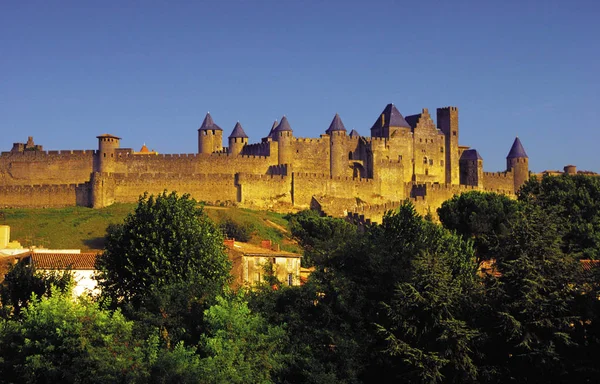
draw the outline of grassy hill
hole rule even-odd
[[[134,210],[136,204],[116,204],[102,209],[94,209],[82,207],[73,207],[54,209],[4,209],[0,211],[0,224],[11,226],[11,240],[19,241],[24,247],[35,246],[57,249],[70,249],[97,250],[103,248],[106,229],[109,224],[122,223],[125,217]],[[259,244],[262,239],[269,239],[280,245],[283,250],[294,252],[300,252],[300,248],[291,240],[287,231],[287,221],[282,214],[264,211],[257,211],[235,208],[213,207],[206,206],[205,213],[218,224],[230,220],[241,226],[249,229],[251,233],[250,243]]]

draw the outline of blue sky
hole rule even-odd
[[[0,111],[1,151],[9,151],[13,142],[24,142],[30,135],[46,149],[96,149],[96,135],[110,133],[123,137],[122,146],[138,149],[144,143],[162,153],[193,153],[197,151],[197,130],[208,110],[227,137],[239,119],[252,143],[267,134],[274,119],[287,115],[296,137],[317,137],[324,132],[337,112],[346,126],[369,136],[369,129],[387,103],[393,102],[404,116],[449,105],[460,108],[460,143],[478,149],[489,172],[505,169],[505,158],[516,135],[522,139],[532,170],[559,169],[568,164],[600,172],[597,147],[600,140],[600,4],[596,1],[345,1],[229,1],[0,1]]]

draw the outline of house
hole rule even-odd
[[[283,284],[289,286],[296,286],[301,284],[301,255],[294,253],[280,250],[278,245],[273,245],[270,240],[262,241],[260,246],[242,242],[238,242],[233,239],[225,240],[225,244],[227,249],[229,258],[232,262],[232,269],[231,273],[234,278],[233,287],[250,286],[258,284],[266,281],[267,277],[271,275],[275,277]]]

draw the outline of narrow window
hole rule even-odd
[[[433,159],[429,159],[429,165],[433,165]]]
[[[290,274],[288,274],[288,280],[287,278],[288,286],[292,286],[293,284],[293,276],[290,272]]]
[[[453,136],[457,136],[457,132],[455,131],[453,131]]]
[[[261,281],[261,279],[260,272],[256,272],[255,279],[255,280],[257,283]]]
[[[440,147],[440,152],[443,153],[444,153],[444,148],[442,147]]]
[[[426,160],[428,160],[427,157],[424,157],[423,159],[423,163],[426,164],[427,164],[428,161]]]

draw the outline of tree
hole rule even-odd
[[[563,175],[559,176],[545,176],[540,179],[534,177],[524,184],[519,193],[519,200],[538,206],[557,224],[557,228],[562,238],[561,248],[564,252],[572,255],[577,258],[586,259],[600,259],[600,177],[581,175]]]
[[[125,319],[121,313],[100,309],[98,304],[84,296],[74,300],[69,292],[62,293],[55,289],[50,297],[37,298],[34,294],[29,306],[24,309],[22,319],[12,319],[4,321],[0,324],[0,375],[5,382],[24,383],[91,383],[146,382],[148,374],[149,350],[145,342],[132,336],[133,323]]]
[[[487,278],[484,285],[486,301],[478,310],[474,311],[482,329],[486,335],[486,342],[483,350],[485,358],[481,365],[489,382],[560,382],[569,376],[567,368],[569,357],[568,352],[572,344],[573,325],[579,318],[573,310],[574,298],[579,295],[576,284],[578,263],[571,257],[562,253],[559,246],[560,238],[550,217],[538,207],[528,206],[511,225],[509,233],[500,244],[496,265],[500,276]]]
[[[224,250],[222,234],[208,218],[189,195],[178,197],[175,191],[167,195],[166,191],[155,197],[146,194],[140,197],[135,212],[127,216],[123,224],[108,227],[105,252],[97,259],[98,279],[103,294],[120,303],[131,303],[137,305],[154,290],[184,281],[192,280],[218,293],[230,279],[230,263]]]
[[[69,291],[73,280],[70,271],[44,273],[36,271],[34,266],[24,261],[11,266],[3,282],[0,286],[0,303],[3,317],[19,316],[22,310],[29,304],[32,294],[34,294],[38,297],[49,295],[53,286],[62,292]]]
[[[347,244],[353,241],[357,235],[357,227],[340,218],[320,217],[318,212],[313,210],[306,210],[289,216],[289,224],[292,235],[298,240],[304,251],[304,255],[302,262],[304,266],[308,267],[318,264],[323,264],[325,260],[346,247]]]
[[[503,195],[476,191],[472,191],[458,195],[444,202],[437,212],[443,227],[455,231],[466,239],[473,239],[478,261],[493,258],[501,238],[507,234],[510,223],[514,219],[521,208],[522,204]]]

